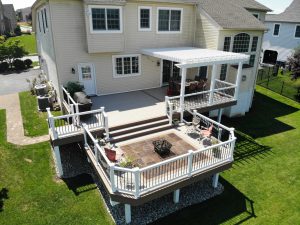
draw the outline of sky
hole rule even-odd
[[[265,5],[273,10],[272,14],[273,13],[279,13],[283,11],[292,1],[293,0],[256,0],[259,2]],[[2,3],[5,4],[13,4],[15,9],[23,8],[31,6],[35,1],[36,0],[2,0]]]

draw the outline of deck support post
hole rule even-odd
[[[174,191],[173,194],[173,201],[175,204],[179,202],[180,193],[180,189],[178,189]]]
[[[131,205],[127,204],[124,204],[125,210],[125,220],[126,224],[132,223],[131,222]]]
[[[243,62],[239,62],[238,70],[237,73],[236,82],[236,86],[234,95],[234,99],[237,100],[238,100],[239,89],[241,81],[242,72]]]
[[[55,146],[54,149],[55,159],[58,171],[58,176],[61,177],[63,176],[63,172],[61,160],[60,151],[59,146]]]
[[[217,188],[218,185],[219,173],[217,173],[213,175],[213,179],[212,184],[213,188]]]
[[[186,75],[186,70],[188,69],[184,68],[181,68],[181,83],[180,100],[180,104],[179,108],[180,112],[180,122],[183,122],[184,106],[184,101],[185,91]]]
[[[112,200],[111,199],[110,197],[110,202],[111,206],[115,206],[119,204],[120,203]]]
[[[209,104],[210,106],[213,102],[213,98],[215,86],[215,80],[217,76],[217,66],[215,63],[212,67],[212,73],[211,80],[210,89],[209,100]]]
[[[218,108],[218,120],[217,118],[218,123],[221,123],[221,121],[223,110],[221,107],[219,110]]]

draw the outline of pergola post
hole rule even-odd
[[[238,94],[241,81],[242,72],[243,62],[239,62],[237,74],[236,81],[236,86],[235,90],[234,99],[237,100],[238,98]]]
[[[186,75],[186,70],[188,70],[184,67],[185,68],[181,68],[181,83],[180,100],[180,104],[179,108],[180,112],[180,121],[183,122],[184,106],[184,99],[185,91]]]
[[[215,86],[215,81],[217,74],[217,66],[215,63],[212,68],[212,73],[211,80],[210,89],[209,100],[209,104],[210,106],[213,102],[213,97]]]

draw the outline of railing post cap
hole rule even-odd
[[[189,155],[190,154],[193,154],[195,152],[192,150],[188,150]]]
[[[139,171],[139,167],[135,167],[134,166],[133,171],[137,172],[135,171]]]
[[[87,124],[86,123],[82,123],[83,128],[84,127],[87,127]]]
[[[97,144],[99,141],[98,139],[95,139],[94,142],[95,143]]]

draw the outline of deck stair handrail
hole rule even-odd
[[[86,123],[87,127],[91,130],[95,130],[104,129],[105,131],[107,141],[109,138],[109,134],[108,117],[103,106],[99,109],[77,113],[68,114],[59,116],[53,116],[49,108],[47,108],[48,120],[49,131],[52,136],[54,140],[60,138],[71,136],[77,134],[83,133],[83,124]],[[77,122],[81,121],[81,123]]]
[[[84,126],[85,143],[85,147],[93,152],[93,159],[96,160],[96,167],[105,171],[105,179],[108,180],[110,190],[114,193],[116,192],[130,195],[135,198],[139,198],[141,195],[174,183],[210,169],[214,167],[225,163],[229,163],[233,161],[233,154],[236,138],[234,134],[234,128],[229,128],[196,112],[195,115],[211,124],[215,127],[229,133],[228,140],[222,142],[220,138],[217,144],[200,149],[194,151],[190,150],[185,154],[142,168],[125,168],[113,163],[109,161],[105,154],[103,147],[99,145],[87,126]],[[92,147],[90,143],[94,143]]]
[[[75,102],[75,101],[72,97],[70,93],[62,86],[61,86],[63,94],[63,103],[66,109],[69,114],[79,113],[79,107],[77,102]]]
[[[171,104],[170,97],[166,96],[165,96],[165,100],[166,114],[169,120],[169,124],[172,125],[173,120],[173,116],[174,106],[172,102]]]

